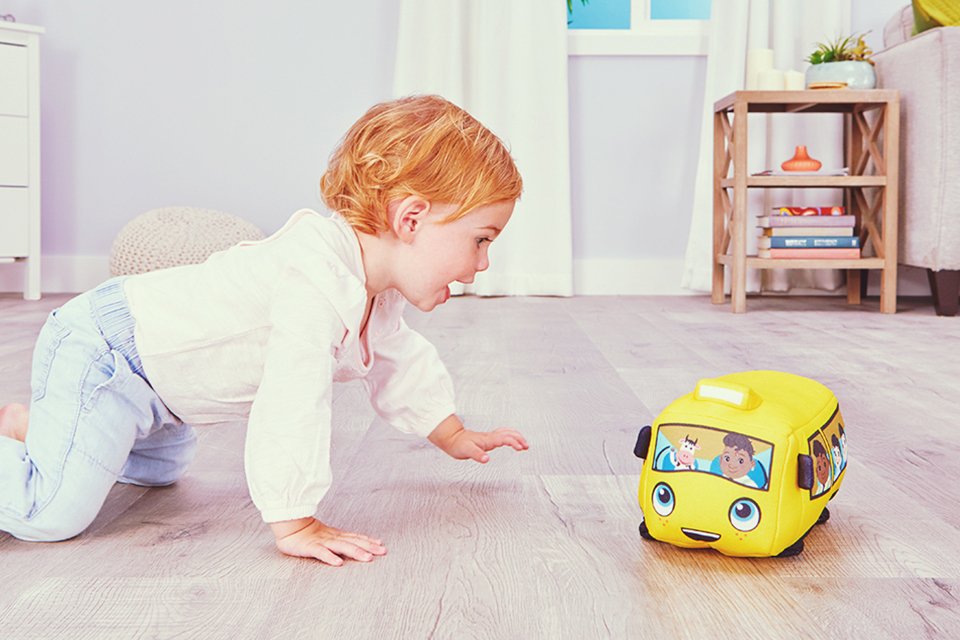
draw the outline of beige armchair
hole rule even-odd
[[[960,27],[940,27],[912,36],[913,22],[912,10],[909,5],[893,16],[884,29],[884,49],[874,56],[879,88],[895,89],[901,92],[901,135],[899,263],[926,268],[938,315],[957,315],[960,290]]]

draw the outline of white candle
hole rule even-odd
[[[746,77],[746,90],[755,90],[759,88],[759,73],[773,68],[773,49],[752,49],[747,52]]]
[[[758,75],[758,90],[783,90],[785,85],[784,80],[784,71],[775,69],[761,71]]]
[[[785,90],[805,90],[805,77],[803,73],[795,70],[787,70],[785,73]]]

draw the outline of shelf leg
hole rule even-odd
[[[731,273],[731,287],[732,309],[734,313],[744,313],[746,309],[746,226],[747,204],[747,153],[748,149],[747,120],[747,105],[745,100],[738,99],[734,106],[734,137],[734,176],[735,180],[731,240],[732,266]]]
[[[861,270],[857,269],[849,269],[847,272],[847,303],[853,305],[859,305],[861,302]]]
[[[891,314],[896,312],[896,264],[891,268],[886,266],[881,270],[880,313],[887,313]]]
[[[882,313],[895,313],[897,305],[898,243],[898,229],[899,165],[899,134],[900,118],[899,101],[895,100],[887,103],[884,108],[883,137],[883,170],[888,182],[882,192],[883,243],[884,251],[884,266],[881,273],[881,286],[880,309]]]
[[[711,298],[711,302],[714,304],[721,304],[725,302],[724,283],[724,266],[715,260],[714,259],[713,268],[713,274]]]
[[[722,119],[726,117],[724,113],[714,113],[714,122],[713,211],[712,277],[711,298],[712,304],[721,304],[725,301],[724,282],[724,267],[717,258],[726,250],[723,246],[723,239],[725,227],[722,192],[720,182],[725,176],[721,175],[727,151]]]

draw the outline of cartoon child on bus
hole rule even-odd
[[[819,438],[813,441],[812,448],[814,460],[814,466],[816,481],[816,485],[814,488],[814,495],[819,495],[825,492],[832,486],[831,475],[831,463],[825,447]]]
[[[843,456],[843,452],[841,442],[837,435],[835,434],[831,436],[831,449],[833,465],[833,478],[839,477],[839,476],[845,465],[845,461]]]
[[[725,435],[723,439],[724,448],[719,461],[721,471],[723,476],[750,487],[757,488],[756,483],[748,475],[755,465],[753,444],[747,436],[737,433],[730,432]]]

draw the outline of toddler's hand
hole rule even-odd
[[[506,428],[501,428],[488,432],[481,432],[465,429],[455,415],[443,422],[429,437],[430,441],[455,459],[472,459],[480,463],[485,463],[489,461],[488,451],[503,446],[510,446],[518,451],[528,450],[528,445],[524,437],[517,430]]]
[[[507,428],[500,428],[489,432],[479,432],[465,429],[453,436],[453,443],[446,452],[456,459],[472,459],[480,463],[485,463],[489,461],[488,451],[503,446],[510,446],[518,451],[528,450],[528,445],[522,434],[515,430]]]
[[[295,557],[314,558],[329,565],[342,566],[344,557],[368,563],[376,556],[383,556],[387,551],[380,540],[355,533],[347,532],[328,526],[313,518],[304,518],[299,520],[271,523],[278,549],[284,554]]]

